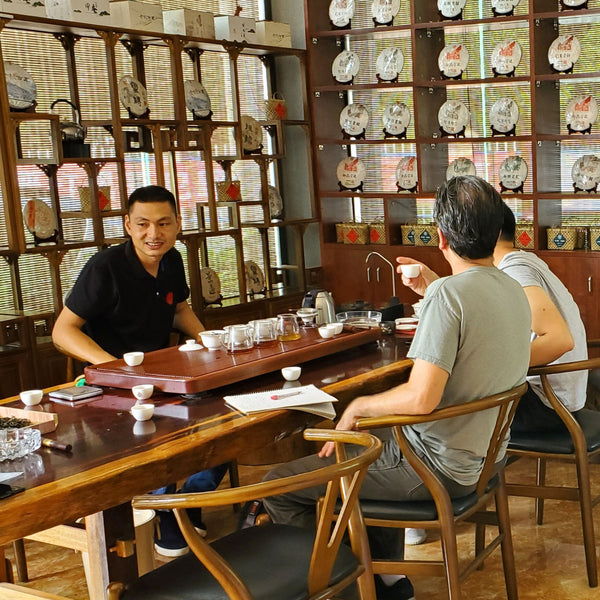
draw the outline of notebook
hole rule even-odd
[[[224,396],[225,402],[233,408],[245,414],[250,414],[263,411],[286,408],[308,412],[325,418],[332,419],[337,415],[332,403],[338,401],[334,397],[312,385],[293,388],[273,390],[263,392],[230,396]]]

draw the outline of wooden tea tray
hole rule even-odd
[[[272,346],[240,353],[228,354],[225,349],[210,350],[206,349],[189,352],[183,352],[174,347],[147,353],[142,364],[134,367],[129,366],[121,359],[85,368],[86,383],[121,388],[130,388],[136,384],[150,383],[163,392],[182,394],[192,394],[212,389],[294,365],[349,349],[378,339],[382,333],[379,328],[347,332],[328,339],[321,338],[316,329],[302,329],[299,341],[279,342]]]
[[[29,420],[31,423],[30,427],[39,429],[42,434],[56,430],[58,422],[58,417],[56,413],[51,413],[34,410],[21,409],[12,407],[0,406],[0,417],[12,417]]]

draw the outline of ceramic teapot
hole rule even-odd
[[[64,99],[57,99],[51,104],[50,109],[55,114],[59,112],[54,107],[61,102],[67,103],[73,110],[75,117],[75,121],[60,121],[60,128],[63,142],[72,142],[83,143],[86,135],[86,128],[81,123],[79,110],[71,101]]]

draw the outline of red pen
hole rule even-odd
[[[270,398],[272,400],[277,400],[300,394],[303,392],[300,389],[299,391],[295,391],[286,393],[278,394],[271,395]]]

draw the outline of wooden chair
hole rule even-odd
[[[3,600],[70,600],[62,596],[59,596],[12,584],[8,583],[0,583],[0,598]]]
[[[392,427],[397,441],[404,456],[421,478],[431,493],[433,500],[396,502],[361,499],[360,504],[366,525],[382,527],[439,529],[443,558],[437,561],[417,560],[373,560],[373,572],[379,574],[432,575],[445,576],[450,600],[461,600],[460,582],[481,565],[484,561],[500,544],[502,555],[508,600],[517,600],[517,591],[512,541],[503,469],[496,473],[496,461],[514,414],[518,401],[526,389],[526,383],[511,390],[464,404],[442,408],[421,416],[389,416],[378,418],[362,418],[356,424],[361,429]],[[415,452],[404,436],[402,426],[441,420],[475,413],[485,410],[497,410],[497,418],[481,474],[474,492],[462,498],[451,498],[441,482],[428,466]],[[456,524],[462,521],[475,522],[475,555],[463,569],[459,569],[459,562],[456,535]],[[497,526],[498,533],[489,543],[485,543],[485,525]],[[495,500],[495,511],[485,510],[491,500]]]
[[[512,433],[508,451],[511,462],[519,458],[535,458],[537,468],[535,485],[516,483],[507,483],[507,490],[510,495],[536,498],[536,519],[538,526],[543,523],[544,499],[570,500],[579,502],[582,521],[583,537],[589,586],[594,588],[598,585],[597,562],[593,516],[592,509],[600,500],[600,495],[592,497],[590,481],[590,459],[600,454],[600,412],[584,408],[574,417],[565,407],[555,394],[548,380],[547,375],[600,368],[600,357],[575,362],[531,368],[528,374],[540,376],[544,392],[552,407],[564,422],[567,431],[554,433]],[[559,461],[575,463],[577,473],[577,485],[573,487],[546,485],[546,466],[548,461]]]
[[[256,484],[204,493],[138,497],[132,502],[136,508],[173,509],[186,539],[193,553],[176,559],[139,579],[127,588],[119,583],[111,583],[108,588],[107,600],[156,600],[175,597],[182,599],[281,600],[303,598],[316,600],[335,597],[342,590],[357,581],[361,599],[368,600],[376,598],[365,528],[357,501],[360,487],[369,466],[381,453],[382,442],[368,433],[310,429],[303,433],[307,440],[321,443],[332,439],[336,446],[336,463],[310,472]],[[184,508],[219,506],[285,493],[322,484],[328,484],[323,508],[316,530],[285,525],[271,524],[243,529],[209,544],[196,533]],[[347,459],[344,444],[357,444],[365,448],[357,457]],[[334,518],[334,508],[340,493],[343,501],[339,514]],[[346,529],[349,533],[351,547],[342,543]],[[336,525],[331,528],[332,518]]]

